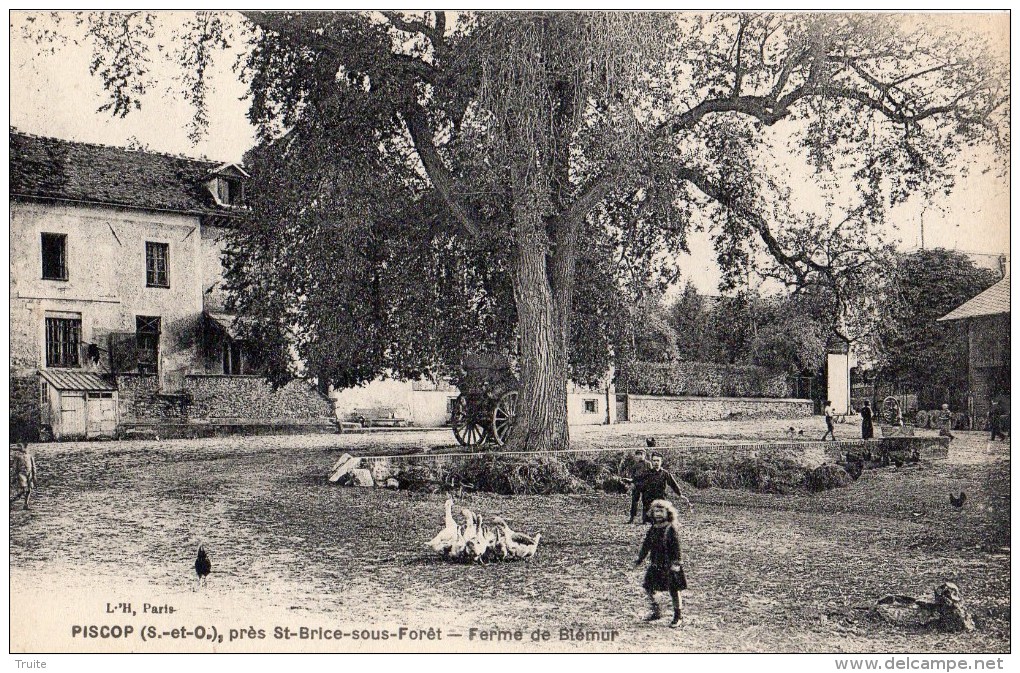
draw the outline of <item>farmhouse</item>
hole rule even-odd
[[[12,437],[36,438],[41,432],[59,439],[103,436],[145,430],[166,435],[242,430],[263,431],[334,429],[330,402],[306,382],[298,381],[275,392],[265,381],[244,342],[237,340],[232,316],[225,311],[221,259],[225,236],[244,207],[245,171],[238,165],[33,136],[10,131],[10,361]]]
[[[986,419],[992,400],[999,400],[1005,410],[1009,408],[1010,383],[1010,277],[1008,273],[1002,280],[944,316],[938,321],[965,321],[968,337],[968,381],[970,413],[978,421]]]

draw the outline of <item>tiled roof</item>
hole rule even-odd
[[[1010,313],[1010,278],[1008,274],[1000,281],[986,290],[937,320],[941,321],[959,320],[977,317]]]
[[[59,390],[92,391],[116,391],[117,387],[94,373],[74,370],[46,369],[39,372],[42,377],[55,388]]]
[[[10,129],[10,193],[12,197],[49,198],[136,208],[182,212],[230,212],[225,208],[219,207],[203,183],[210,174],[223,167],[223,163],[36,136]]]

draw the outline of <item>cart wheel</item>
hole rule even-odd
[[[503,394],[497,402],[493,412],[492,429],[494,438],[497,444],[501,446],[505,444],[512,429],[517,410],[518,393],[516,390]]]
[[[460,445],[469,447],[482,445],[487,440],[487,430],[468,410],[466,399],[462,396],[457,398],[451,418],[451,423],[455,437]]]

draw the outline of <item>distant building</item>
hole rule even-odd
[[[10,131],[10,357],[12,434],[33,437],[41,425],[56,438],[94,437],[148,427],[161,434],[190,433],[198,427],[227,430],[249,427],[328,427],[333,414],[328,400],[303,381],[273,392],[233,329],[233,317],[224,311],[221,258],[225,235],[243,208],[246,173],[237,165],[34,136]]]
[[[977,423],[986,419],[992,400],[1000,400],[1008,410],[1010,391],[1010,276],[1006,275],[1003,279],[943,317],[938,321],[964,321],[967,327],[968,339],[968,380],[970,413]]]

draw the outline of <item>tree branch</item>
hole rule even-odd
[[[430,180],[452,212],[466,234],[476,240],[482,239],[482,230],[473,214],[470,205],[461,199],[452,176],[440,157],[433,140],[434,136],[423,111],[415,104],[407,106],[403,112],[404,120],[418,155]]]

